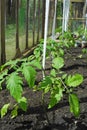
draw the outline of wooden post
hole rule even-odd
[[[19,0],[16,0],[16,49],[20,48],[19,47],[19,18],[18,14],[19,8]]]
[[[19,0],[16,0],[16,53],[15,58],[16,58],[21,56],[21,54],[19,46]]]
[[[38,0],[38,23],[37,36],[37,44],[39,40],[39,36],[40,26],[40,7],[41,3],[40,5],[40,0]]]
[[[5,46],[5,0],[0,0],[0,64],[4,64],[6,60]]]
[[[42,7],[43,5],[42,9],[43,7],[42,11],[43,9],[42,16],[42,38],[44,38],[44,29],[45,17],[45,6],[46,0],[43,0],[43,1],[42,5],[43,3]]]
[[[26,49],[28,49],[28,34],[29,22],[29,0],[27,0],[27,4],[26,17]]]
[[[50,7],[49,18],[48,31],[48,37],[50,35],[51,27],[52,13],[51,15],[52,11],[51,8],[52,10],[52,0],[50,3]]]
[[[33,0],[33,12],[34,10],[33,15],[33,47],[35,43],[35,24],[36,18],[35,20],[36,16],[35,17],[36,13],[36,0]]]

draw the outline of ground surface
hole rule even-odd
[[[65,71],[72,74],[77,72],[82,74],[84,77],[84,81],[82,84],[76,91],[77,92],[80,99],[81,111],[80,117],[77,119],[75,119],[73,115],[69,112],[69,107],[66,98],[63,100],[51,110],[47,110],[48,117],[50,122],[50,124],[49,125],[46,119],[46,115],[42,106],[41,105],[41,93],[39,92],[32,92],[28,87],[24,87],[24,95],[29,98],[30,105],[27,112],[23,113],[25,112],[20,111],[18,117],[14,118],[16,119],[11,119],[9,114],[8,114],[2,119],[0,119],[0,130],[87,130],[87,54],[86,54],[81,57],[82,52],[81,54],[82,49],[80,48],[72,48],[71,50],[67,51],[67,53],[65,55],[65,65],[63,69],[63,71]],[[11,102],[11,98],[6,90],[4,90],[0,92],[0,108],[6,101],[7,103],[9,99]],[[39,81],[41,77],[41,73],[39,71],[37,78],[38,82]],[[48,95],[46,95],[45,101],[48,101]],[[46,66],[49,67],[49,66],[50,65]],[[79,58],[80,57],[82,58]]]

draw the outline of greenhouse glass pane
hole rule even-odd
[[[26,40],[26,10],[27,0],[21,0],[19,11],[19,46],[21,51],[25,50]]]

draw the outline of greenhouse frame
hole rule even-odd
[[[0,0],[0,130],[87,130],[87,0]]]
[[[31,3],[31,0],[26,1],[23,5],[21,0],[12,0],[12,2],[11,4],[11,0],[4,0],[0,2],[0,26],[1,24],[0,33],[0,46],[1,44],[0,50],[1,48],[0,59],[1,63],[4,63],[9,60],[12,59],[18,55],[21,56],[21,53],[24,52],[37,44],[40,38],[44,38],[44,32],[45,14],[45,5],[46,1],[44,0],[43,1],[39,0],[33,0]],[[69,14],[69,20],[70,28],[74,30],[76,27],[77,22],[79,25],[83,23],[85,23],[86,15],[85,13],[85,16],[83,16],[86,11],[86,2],[83,0],[71,0],[70,3],[71,3],[70,7],[74,11]],[[49,19],[48,36],[52,34],[53,19],[54,15],[55,7],[55,2],[54,0],[50,0],[50,4]],[[64,1],[60,1],[58,2],[57,3],[57,12],[56,23],[56,27],[58,27],[62,25],[62,17],[64,21],[63,14],[63,6],[62,2]],[[9,34],[11,33],[12,31],[11,38],[13,34],[14,36],[15,34],[15,39],[12,42],[11,40],[8,35]],[[10,52],[12,46],[13,50],[13,52],[11,55]],[[21,13],[22,11],[23,15],[21,17]],[[23,33],[22,37],[21,35],[20,37],[22,31]],[[11,41],[13,44],[11,47]],[[23,6],[25,7],[23,9],[22,5]],[[9,32],[7,31],[9,28]],[[30,2],[31,4],[31,5],[29,4]],[[19,52],[19,54],[16,53]],[[33,8],[33,13],[32,11]],[[81,5],[81,9],[80,7]],[[80,10],[80,14],[79,12]],[[32,16],[31,14],[32,12]],[[33,18],[33,22],[32,20]],[[12,30],[13,28],[13,32]],[[23,44],[22,42],[23,40]],[[33,38],[30,38],[31,37]]]

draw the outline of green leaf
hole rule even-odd
[[[0,75],[0,89],[2,89],[2,83],[4,82],[5,78],[8,74],[7,75],[8,71],[6,68],[6,70],[1,72]]]
[[[0,72],[3,70],[3,66],[4,65],[0,66]]]
[[[52,69],[50,73],[52,75],[50,76],[56,77],[56,73],[55,69]]]
[[[4,80],[3,78],[0,82],[0,90],[2,90],[2,84],[4,81]]]
[[[41,89],[45,89],[46,87],[51,85],[52,83],[52,82],[49,76],[45,77],[45,78],[41,83],[39,87]]]
[[[12,68],[17,69],[17,63],[21,60],[18,59],[16,60],[11,60],[7,62],[3,65],[3,69],[4,68],[8,66],[10,66]]]
[[[62,79],[65,79],[67,76],[67,74],[63,74],[62,77]]]
[[[40,58],[40,53],[41,49],[40,48],[36,48],[34,51],[34,54],[37,59],[38,59],[39,56]]]
[[[60,56],[64,56],[64,50],[60,48],[59,51]]]
[[[57,87],[55,88],[57,89],[53,90],[50,101],[48,107],[49,109],[56,105],[61,99],[63,96],[63,89],[61,87]]]
[[[33,87],[35,82],[36,76],[36,72],[34,68],[30,66],[23,66],[22,72],[25,78],[29,85],[29,87]]]
[[[7,86],[6,86],[8,90],[10,90],[11,97],[12,95],[17,102],[21,97],[23,89],[22,91],[22,85],[23,83],[21,77],[20,78],[16,72],[12,73],[8,78],[6,84],[7,82]]]
[[[53,107],[57,104],[57,101],[55,97],[52,97],[50,100],[48,107],[48,109],[52,108]]]
[[[50,86],[47,86],[44,90],[44,92],[45,94],[49,92],[50,90]]]
[[[10,104],[8,103],[9,104],[5,104],[1,109],[1,118],[5,116],[7,113],[8,107],[9,109]]]
[[[87,48],[83,48],[82,51],[82,53],[87,54]]]
[[[30,64],[38,68],[39,69],[41,69],[42,68],[41,64],[38,60],[34,60],[30,62]]]
[[[63,96],[63,90],[60,86],[58,89],[59,89],[59,92],[55,94],[55,99],[56,97],[57,102],[59,102]]]
[[[66,81],[66,85],[72,87],[76,87],[80,85],[83,81],[83,76],[79,74],[76,74],[72,76],[70,75],[69,75]]]
[[[72,114],[73,112],[74,116],[78,117],[80,114],[80,106],[78,98],[76,94],[70,94],[69,97],[70,110]]]
[[[34,55],[30,55],[28,58],[28,60],[29,62],[33,60],[34,60],[35,56]]]
[[[52,62],[52,66],[56,69],[59,69],[63,67],[64,66],[64,62],[63,58],[59,57],[55,58],[54,58]]]
[[[0,73],[0,79],[1,81],[4,77],[5,76],[9,75],[8,74],[8,70],[6,68],[6,70]]]
[[[19,103],[20,108],[24,111],[28,110],[27,109],[27,99],[25,97],[21,97],[23,98],[19,99],[18,103]]]
[[[23,63],[26,62],[27,62],[28,58],[22,58],[22,60],[21,58],[19,62]]]
[[[18,106],[16,106],[11,112],[11,116],[12,120],[14,118],[18,115]]]

